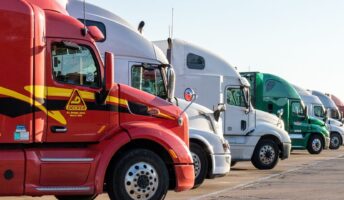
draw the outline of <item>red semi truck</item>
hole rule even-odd
[[[94,42],[104,37],[97,27],[85,27],[77,20],[69,16],[65,10],[54,1],[38,0],[12,0],[10,1],[0,1],[0,36],[1,72],[3,76],[0,81],[0,196],[12,196],[29,195],[33,196],[54,195],[59,199],[94,199],[96,195],[107,191],[111,199],[163,199],[168,189],[180,191],[192,188],[194,181],[194,169],[188,146],[188,119],[180,109],[157,97],[133,88],[113,82],[113,54],[106,53],[104,67]]]

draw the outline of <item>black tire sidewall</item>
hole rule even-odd
[[[332,132],[331,134],[330,141],[330,147],[329,148],[333,150],[335,150],[339,149],[342,144],[342,139],[340,134],[336,132]],[[339,142],[338,146],[334,147],[333,145],[332,147],[332,141],[331,143],[332,139],[333,136],[336,136],[337,137]]]
[[[251,159],[252,164],[258,169],[262,170],[266,170],[273,169],[277,164],[279,160],[279,150],[278,146],[273,140],[263,139],[259,141],[254,151],[253,155]],[[274,149],[275,153],[275,157],[273,161],[268,165],[262,163],[259,157],[259,153],[261,148],[266,145],[268,145],[270,146]]]
[[[157,189],[154,195],[149,199],[156,200],[161,200],[165,198],[168,188],[169,179],[168,172],[166,165],[158,155],[153,152],[149,150],[143,149],[135,149],[128,152],[117,161],[114,166],[111,174],[108,181],[109,187],[108,193],[111,200],[132,200],[132,198],[127,194],[124,183],[125,176],[129,168],[135,163],[144,162],[148,163],[154,167],[158,176],[159,180],[159,184]]]
[[[320,154],[322,151],[324,147],[323,143],[324,144],[323,138],[317,134],[312,134],[309,139],[307,147],[307,149],[310,154]],[[315,140],[316,139],[320,139],[321,143],[321,147],[319,151],[315,151],[312,147],[312,143],[314,139]]]
[[[196,188],[200,186],[204,181],[206,177],[208,169],[208,161],[206,153],[201,146],[195,143],[190,143],[190,151],[198,156],[200,160],[201,164],[201,169],[199,175],[196,177],[195,178],[194,187],[192,188]]]

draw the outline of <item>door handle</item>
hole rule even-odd
[[[67,131],[67,127],[63,126],[51,126],[51,132],[56,133],[66,133]]]
[[[241,129],[242,131],[246,130],[247,122],[245,120],[241,120]]]

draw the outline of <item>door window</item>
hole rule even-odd
[[[53,43],[51,55],[52,55],[52,62],[53,76],[54,80],[61,83],[77,85],[91,87],[100,87],[100,77],[99,68],[94,58],[95,58],[90,48],[72,43],[68,44],[61,42],[63,43]]]
[[[244,92],[241,88],[228,88],[227,91],[227,104],[235,106],[244,107],[246,107],[245,97]]]
[[[303,116],[304,114],[304,110],[302,104],[299,102],[293,102],[292,105],[292,114],[295,116]]]
[[[325,117],[324,114],[325,116],[324,110],[322,106],[314,106],[314,115],[317,117],[324,118]]]
[[[166,99],[167,97],[166,83],[165,81],[164,74],[160,68],[151,66],[138,65],[134,65],[131,70],[131,86],[159,97]]]

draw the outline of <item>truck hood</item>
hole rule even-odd
[[[308,119],[310,124],[312,124],[320,126],[325,126],[325,122],[321,120],[314,117],[309,116],[309,118]]]
[[[327,123],[331,125],[338,126],[342,127],[343,125],[344,124],[339,121],[332,118],[329,118],[327,121]]]
[[[284,129],[284,124],[283,120],[282,120],[276,116],[276,115],[265,112],[260,110],[256,110],[256,116],[257,124],[259,121],[273,124],[283,129]]]
[[[183,113],[181,116],[182,111],[180,108],[170,103],[165,100],[153,95],[148,93],[128,86],[123,84],[118,84],[119,88],[119,94],[121,105],[120,111],[122,110],[120,118],[120,123],[129,123],[132,121],[144,121],[148,123],[153,123],[161,126],[172,131],[179,137],[189,146],[189,124],[187,114]],[[179,125],[178,119],[180,114],[183,122]]]
[[[222,118],[221,118],[217,121],[215,120],[213,111],[199,104],[195,103],[193,103],[186,111],[187,114],[189,118],[189,124],[190,128],[208,132],[215,134],[222,138],[223,138]],[[190,102],[188,102],[182,99],[177,98],[178,106],[183,110],[185,109]]]

